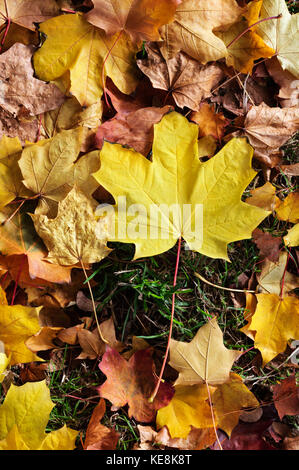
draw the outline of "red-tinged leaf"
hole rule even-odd
[[[281,419],[286,415],[299,415],[299,388],[296,384],[296,380],[295,375],[286,378],[279,384],[273,386],[273,397],[275,406]]]
[[[100,370],[107,376],[106,382],[98,388],[100,396],[109,400],[113,405],[112,409],[116,410],[128,404],[129,408],[128,411],[129,417],[134,417],[137,421],[144,422],[150,422],[154,420],[157,410],[167,405],[173,396],[174,391],[171,385],[165,382],[160,385],[159,390],[153,402],[149,403],[149,399],[155,387],[157,380],[155,373],[155,366],[152,357],[152,351],[150,348],[138,351],[127,361],[114,349],[108,347],[99,366]]]
[[[244,424],[238,424],[234,429],[231,435],[230,439],[220,439],[223,450],[232,450],[236,451],[249,450],[278,450],[270,444],[265,440],[263,435],[269,426],[271,425],[272,421],[268,420],[266,421],[260,421],[256,423]],[[214,450],[220,450],[217,441],[212,448]]]

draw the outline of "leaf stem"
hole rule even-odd
[[[82,259],[79,259],[80,263],[84,273],[89,290],[91,298],[94,314],[98,330],[101,339],[104,343],[108,344],[108,342],[102,335],[100,325],[98,319],[95,302],[89,279],[87,275],[86,270],[82,261]]]
[[[211,413],[213,424],[213,426],[217,442],[219,446],[220,450],[223,450],[221,443],[219,439],[216,426],[214,413],[213,406],[211,398],[210,390],[209,389],[209,385],[207,381],[206,380],[206,385],[207,389],[209,402]]]
[[[280,15],[264,18],[256,22],[249,26],[229,43],[226,47],[228,48],[234,43],[238,40],[255,26],[265,21],[276,19],[278,19],[282,17],[282,14],[278,14]]]
[[[105,64],[109,57],[113,49],[117,43],[121,36],[124,30],[121,30],[118,34],[115,40],[110,48],[107,53],[104,59],[102,66],[102,81],[104,97],[106,103],[109,109],[111,107],[108,101],[106,90],[105,81],[104,70]]]
[[[174,314],[175,302],[175,293],[173,293],[172,298],[172,304],[171,317],[169,331],[168,340],[166,349],[164,359],[156,386],[150,398],[149,397],[149,401],[151,404],[154,400],[158,392],[165,368],[168,355],[170,347],[170,342],[172,334]],[[175,287],[176,286],[177,278],[179,263],[181,248],[181,236],[178,241],[177,253],[176,264],[173,282],[173,287]]]

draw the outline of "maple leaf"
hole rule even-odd
[[[299,299],[292,296],[286,296],[282,298],[275,294],[256,294],[258,302],[257,307],[255,312],[251,319],[250,329],[256,331],[255,338],[255,347],[259,349],[263,358],[263,366],[269,362],[280,353],[284,352],[286,348],[288,339],[299,339]]]
[[[179,376],[174,385],[189,385],[206,383],[210,385],[221,384],[229,381],[230,377],[229,374],[233,363],[240,355],[239,351],[229,350],[223,345],[223,335],[215,317],[198,330],[195,336],[190,343],[181,342],[172,339],[170,346],[170,358],[169,365],[179,372]]]
[[[206,384],[187,386],[181,385],[176,386],[174,396],[168,405],[158,410],[156,421],[158,430],[166,424],[171,438],[181,438],[186,439],[191,430],[191,426],[200,429],[205,429],[213,426],[213,421],[210,406],[208,402],[209,393]],[[210,394],[213,396],[215,390],[213,387],[209,387]]]
[[[134,91],[137,81],[135,74],[135,59],[134,55],[137,50],[132,44],[130,40],[124,36],[120,38],[111,51],[110,50],[115,40],[114,36],[108,38],[103,31],[93,26],[78,14],[64,15],[50,19],[39,26],[39,30],[48,37],[40,49],[35,53],[33,61],[36,74],[40,79],[47,81],[55,80],[70,72],[70,91],[78,100],[82,106],[89,106],[99,101],[102,95],[103,89],[101,70],[104,66],[104,78],[108,75],[123,93],[130,93]],[[110,51],[109,57],[106,55]]]
[[[55,108],[60,105],[64,100],[64,95],[55,84],[48,84],[33,77],[34,71],[31,62],[32,55],[34,47],[16,43],[6,52],[0,56],[0,79],[1,85],[0,106],[15,117],[21,115],[29,115],[34,116]]]
[[[106,398],[113,404],[112,410],[116,410],[128,403],[129,408],[128,411],[129,417],[133,417],[137,420],[143,422],[149,422],[153,421],[157,410],[168,404],[173,395],[173,391],[172,386],[165,382],[161,383],[158,393],[152,403],[148,401],[155,387],[157,379],[155,373],[154,363],[151,357],[152,353],[151,349],[147,349],[138,351],[127,361],[115,350],[107,346],[106,351],[99,365],[100,370],[107,376],[106,382],[97,389],[101,397]]]
[[[171,112],[162,118],[161,122],[154,127],[153,162],[148,161],[145,157],[132,150],[125,149],[119,145],[105,142],[100,154],[101,166],[99,171],[93,175],[99,183],[112,194],[116,201],[118,196],[126,196],[127,207],[136,203],[147,209],[140,214],[139,218],[143,232],[118,236],[119,226],[115,231],[115,238],[110,239],[136,244],[135,259],[144,256],[153,256],[168,250],[175,245],[178,238],[183,237],[187,242],[190,248],[211,257],[227,259],[227,244],[233,241],[251,237],[251,232],[267,214],[261,209],[250,206],[240,201],[241,194],[255,174],[250,165],[252,149],[243,139],[232,139],[216,156],[204,163],[199,162],[197,141],[198,127],[176,112]],[[196,204],[203,204],[203,238],[200,232],[192,233],[190,222],[196,210]],[[165,213],[165,203],[169,209],[174,202],[181,208],[186,204],[192,205],[190,217],[179,220],[178,215]],[[150,208],[156,209],[158,216],[153,228]],[[118,214],[116,205],[116,225],[121,223],[123,216]],[[151,238],[151,229],[162,231],[157,236]],[[124,227],[119,228],[124,232]],[[238,158],[233,157],[237,154]]]
[[[51,411],[55,405],[50,398],[50,392],[44,381],[30,383],[20,386],[11,385],[8,391],[4,402],[0,408],[0,450],[73,450],[75,447],[75,442],[78,432],[65,426],[55,431],[49,433],[45,433],[45,429]]]
[[[69,193],[64,200],[59,203],[57,218],[51,219],[44,215],[31,215],[37,232],[41,237],[47,247],[49,252],[47,260],[53,263],[63,265],[74,265],[80,262],[86,264],[97,262],[101,260],[108,255],[111,250],[106,245],[110,224],[110,220],[109,216],[101,219],[100,227],[95,218],[94,211],[97,205],[96,201],[88,198],[76,185]]]
[[[277,96],[279,103],[282,108],[289,108],[295,106],[297,106],[299,97],[299,89],[297,85],[297,80],[295,76],[291,73],[286,70],[283,70],[280,63],[276,56],[265,62],[265,64],[268,72],[275,82],[280,88],[279,92]]]
[[[288,10],[287,3],[283,0],[264,0],[261,9],[261,19],[277,16],[282,14],[282,17],[278,19],[271,19],[263,22],[257,25],[256,31],[264,40],[266,44],[276,51],[277,57],[283,69],[291,72],[294,76],[299,77],[298,64],[298,42],[299,38],[298,19],[299,18],[298,14],[291,15]]]
[[[132,41],[137,43],[143,41],[155,41],[160,39],[159,28],[163,25],[172,21],[177,6],[182,0],[93,0],[94,9],[87,13],[86,17],[88,21],[96,26],[105,30],[108,35],[112,35],[118,32],[123,32],[127,34],[131,37]]]
[[[285,415],[291,415],[295,416],[299,414],[299,389],[296,383],[296,378],[294,374],[289,377],[284,378],[281,383],[276,385],[272,387],[273,393],[273,398],[275,406],[278,412],[279,418],[282,420]]]
[[[75,184],[89,195],[93,193],[97,187],[90,173],[98,169],[100,164],[98,151],[91,152],[77,159],[80,151],[82,132],[82,127],[70,130],[62,131],[51,139],[45,139],[35,144],[27,146],[23,151],[19,161],[19,165],[24,179],[23,180],[24,185],[34,193],[39,196],[39,203],[35,211],[36,214],[46,214],[50,217],[55,217],[57,210],[57,203],[65,198]]]
[[[177,9],[172,23],[161,28],[161,36],[164,41],[161,51],[166,60],[172,57],[181,50],[204,64],[210,61],[220,59],[227,56],[227,50],[223,41],[214,34],[214,31],[224,31],[227,29],[239,19],[245,10],[239,7],[235,0],[201,0],[199,4],[196,0],[183,0]]]
[[[279,152],[279,148],[290,138],[299,127],[299,109],[295,108],[284,108],[270,107],[263,103],[258,106],[253,106],[247,114],[244,125],[246,136],[247,134],[250,144],[254,147],[255,157],[257,158],[271,167],[277,163],[273,159],[273,155]]]
[[[43,0],[0,0],[0,11],[2,14],[0,17],[0,26],[4,24],[7,19],[16,24],[23,27],[28,28],[34,31],[35,29],[35,23],[41,22],[58,14],[59,14],[59,8],[55,0],[47,0],[46,2]]]
[[[258,450],[278,450],[267,442],[264,438],[264,434],[271,424],[273,420],[269,419],[267,420],[262,420],[255,423],[239,423],[234,429],[229,439],[228,440],[225,434],[222,444],[223,450],[239,451]],[[219,450],[218,445],[212,449],[215,450]]]
[[[28,362],[37,361],[43,361],[39,357],[28,349],[24,343],[31,336],[38,332],[40,328],[38,321],[38,315],[41,308],[26,307],[19,305],[12,306],[4,305],[0,305],[0,340],[4,342],[6,354],[11,355],[10,360],[11,365]]]
[[[100,422],[104,415],[106,410],[105,400],[101,398],[99,402],[93,412],[88,424],[84,445],[84,450],[115,450],[117,445],[118,440],[120,436],[117,432],[112,429],[110,429],[102,424]]]
[[[14,117],[11,113],[7,112],[0,107],[0,138],[6,136],[12,138],[18,137],[23,145],[28,141],[35,142],[38,136],[39,122],[37,118],[32,120],[26,120],[22,118]]]
[[[19,280],[19,282],[28,284],[33,283],[35,278],[44,279],[50,282],[70,282],[70,268],[67,268],[51,264],[45,261],[47,253],[45,248],[41,240],[37,236],[29,216],[18,212],[12,219],[8,220],[11,214],[7,211],[0,214],[0,221],[2,224],[0,227],[0,250],[2,254],[7,256],[0,258],[0,265],[4,266],[6,271],[8,270],[13,278]]]
[[[154,42],[144,45],[148,55],[148,59],[141,59],[137,60],[137,64],[144,74],[148,76],[154,88],[165,90],[172,96],[177,105],[181,108],[187,107],[193,110],[198,110],[200,102],[211,95],[211,91],[220,81],[223,77],[223,70],[216,64],[211,64],[204,66],[181,51],[172,58],[167,60],[162,56],[159,45]]]
[[[191,113],[190,119],[198,124],[199,130],[199,137],[212,136],[216,139],[220,141],[223,136],[224,132],[224,128],[228,125],[229,121],[226,119],[222,113],[216,113],[213,106],[205,102],[201,104],[199,111]]]

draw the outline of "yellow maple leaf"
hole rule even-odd
[[[278,200],[275,208],[276,214],[279,220],[282,220],[294,223],[299,223],[299,191],[297,192],[293,192],[288,195],[283,201]]]
[[[183,386],[177,386],[174,396],[168,405],[158,410],[156,420],[158,429],[162,428],[165,425],[167,425],[171,438],[187,438],[192,426],[199,429],[213,427],[213,421],[210,406],[208,401],[208,392],[207,387],[204,383],[203,385]],[[211,395],[215,389],[212,387],[208,387]]]
[[[12,384],[9,389],[4,402],[0,407],[0,450],[73,450],[75,447],[75,442],[78,432],[65,426],[63,428],[45,434],[45,428],[48,422],[50,413],[54,406],[50,398],[50,392],[44,380],[40,382],[27,382],[25,385],[18,387]]]
[[[251,319],[250,329],[256,331],[255,338],[255,347],[260,350],[263,358],[263,366],[269,362],[280,353],[284,352],[286,348],[288,340],[293,339],[299,339],[299,298],[292,296],[286,296],[282,298],[275,294],[256,294],[258,302],[257,307],[255,312]]]
[[[11,366],[18,363],[22,363],[36,361],[42,361],[42,359],[37,356],[26,347],[25,342],[28,338],[35,334],[41,329],[38,320],[38,314],[42,307],[35,308],[31,307],[25,307],[21,305],[7,306],[9,305],[0,305],[0,339],[4,344],[6,353],[11,355],[10,362]]]
[[[107,37],[104,31],[88,23],[80,14],[58,16],[40,24],[39,30],[48,37],[40,49],[35,53],[33,62],[36,74],[40,79],[47,81],[55,80],[70,72],[70,91],[78,100],[82,106],[89,106],[100,100],[103,90],[101,69],[104,65],[104,77],[109,76],[123,93],[131,93],[137,85],[137,79],[135,75],[135,54],[137,50],[128,37],[122,36],[114,46],[115,37]],[[107,60],[103,63],[107,55]]]
[[[230,242],[251,237],[252,231],[269,213],[261,209],[242,202],[241,195],[256,173],[251,167],[252,149],[245,139],[232,139],[220,152],[207,162],[201,163],[198,157],[198,146],[197,141],[198,127],[176,112],[171,112],[162,118],[161,122],[154,126],[153,161],[149,161],[145,157],[133,150],[124,148],[120,145],[105,142],[100,154],[101,168],[93,175],[99,183],[113,195],[116,201],[121,198],[114,208],[116,213],[115,234],[110,240],[136,244],[135,259],[144,256],[152,256],[166,251],[175,245],[176,241],[181,237],[185,239],[191,249],[211,257],[227,259],[227,246]],[[127,213],[122,202],[125,198]]]
[[[283,236],[285,237],[283,238],[286,245],[287,246],[294,247],[299,245],[299,223],[295,225],[290,229],[288,230],[287,235]]]
[[[35,212],[37,214],[46,214],[50,217],[55,217],[57,210],[57,203],[65,198],[75,183],[88,194],[92,194],[97,187],[90,173],[98,169],[99,165],[99,151],[90,152],[77,159],[80,151],[81,141],[83,130],[81,126],[75,129],[62,131],[50,139],[44,139],[32,145],[27,146],[23,151],[19,163],[23,177],[24,185],[35,194],[39,196],[39,203]]]

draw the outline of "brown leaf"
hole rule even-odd
[[[151,450],[164,449],[165,447],[169,447],[184,450],[200,450],[208,447],[215,442],[215,432],[213,428],[202,429],[192,428],[187,438],[171,438],[167,426],[164,426],[157,432],[149,426],[138,425],[137,427],[140,435],[140,443],[137,450]]]
[[[100,422],[104,415],[106,410],[105,399],[100,399],[99,403],[95,408],[90,419],[86,432],[86,435],[84,445],[84,450],[115,450],[117,445],[118,440],[120,436],[117,432],[101,424]]]
[[[149,402],[149,398],[154,390],[157,380],[154,363],[151,357],[152,353],[151,349],[138,351],[132,356],[128,362],[115,350],[107,346],[106,351],[99,366],[100,370],[107,376],[106,382],[97,389],[101,397],[109,399],[113,405],[112,410],[116,410],[128,403],[129,407],[128,411],[129,417],[133,417],[137,420],[143,422],[151,422],[155,417],[157,410],[167,405],[173,396],[174,391],[170,384],[163,382],[160,385],[157,395],[152,403]]]
[[[149,152],[151,150],[154,136],[154,124],[158,123],[166,113],[170,111],[173,108],[170,106],[164,106],[163,108],[153,107],[139,109],[131,113],[124,117],[118,115],[114,118],[101,125],[98,130],[96,136],[96,146],[101,149],[104,141],[105,140],[115,143],[118,143],[133,148],[138,152],[146,156]]]
[[[22,44],[16,43],[6,52],[0,56],[0,79],[1,85],[0,106],[7,112],[11,113],[14,117],[18,117],[26,115],[33,116],[58,107],[64,100],[64,95],[55,84],[48,84],[33,77],[34,71],[31,62],[32,55],[34,50],[33,46],[26,46]]]
[[[193,110],[198,111],[200,102],[211,95],[211,91],[220,81],[223,77],[222,69],[216,64],[212,64],[204,66],[181,51],[171,59],[165,60],[161,53],[159,46],[155,42],[145,45],[149,58],[137,60],[137,65],[150,79],[154,88],[165,90],[172,95],[177,105],[181,108],[185,106]]]
[[[254,243],[256,244],[259,249],[262,256],[267,258],[274,263],[279,261],[280,248],[279,248],[282,242],[282,237],[275,237],[270,234],[259,229],[255,229],[252,234]]]
[[[248,204],[263,208],[264,210],[274,211],[276,203],[279,201],[278,197],[275,195],[276,189],[270,182],[266,182],[263,186],[257,188],[250,191],[250,197],[246,198],[245,202]]]
[[[23,145],[26,141],[35,142],[38,135],[39,122],[37,118],[29,120],[14,118],[13,115],[7,112],[0,107],[0,139],[4,136],[11,137],[18,137]]]
[[[45,21],[50,18],[59,14],[59,8],[55,0],[48,0],[46,1],[42,0],[0,0],[0,11],[2,14],[0,17],[0,26],[5,24],[5,19],[8,18],[15,24],[28,28],[34,31],[36,26],[33,24]]]
[[[109,36],[121,31],[127,33],[134,42],[159,40],[160,37],[158,29],[163,25],[171,21],[175,12],[177,6],[182,0],[122,0],[122,3],[117,0],[93,0],[94,8],[86,16],[87,20],[94,25],[105,30]]]
[[[245,120],[245,133],[248,137],[249,140],[255,151],[255,157],[269,166],[273,168],[273,156],[279,152],[279,148],[292,136],[299,127],[299,108],[271,108],[263,103],[261,105],[252,107],[248,113]]]
[[[294,106],[298,106],[299,92],[298,83],[298,79],[287,70],[283,70],[276,56],[265,62],[266,67],[270,75],[280,88],[278,95],[279,102],[282,108],[289,108]]]
[[[273,391],[273,400],[279,416],[281,420],[286,415],[299,415],[299,388],[296,384],[296,379],[295,374],[291,376],[286,378],[280,383],[272,387]]]
[[[56,337],[61,328],[55,327],[42,327],[42,329],[36,334],[28,339],[25,343],[28,348],[34,352],[43,351],[57,347],[53,341]]]

